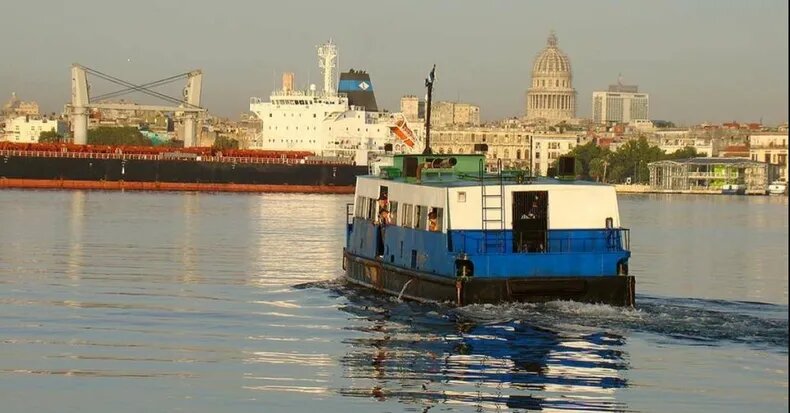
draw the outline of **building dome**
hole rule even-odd
[[[575,118],[575,102],[576,92],[572,85],[572,73],[570,60],[566,54],[559,49],[557,36],[552,32],[547,39],[547,45],[537,56],[533,65],[531,84],[527,94],[526,116],[527,120],[543,119],[551,123],[557,123]]]
[[[566,54],[557,47],[557,36],[552,32],[549,37],[547,46],[543,49],[536,59],[534,64],[532,73],[533,77],[537,76],[556,75],[567,74],[569,77],[571,73],[571,67],[570,62]]]

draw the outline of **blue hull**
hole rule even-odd
[[[510,302],[543,302],[557,300],[570,300],[582,302],[606,304],[616,306],[634,306],[635,280],[633,276],[622,275],[616,276],[511,277],[507,278],[482,278],[472,277],[464,281],[421,271],[417,271],[388,264],[379,259],[370,259],[354,255],[344,250],[343,264],[346,277],[350,282],[384,293],[411,300],[449,303],[459,305]]]

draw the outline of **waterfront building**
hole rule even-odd
[[[489,168],[495,167],[501,159],[503,168],[528,169],[538,176],[545,176],[548,172],[549,167],[561,156],[567,154],[584,139],[575,133],[563,133],[534,131],[516,127],[493,126],[489,127],[443,129],[432,132],[431,145],[435,152],[441,154],[450,153],[469,154],[475,152],[475,145],[486,145],[486,161]]]
[[[581,137],[576,134],[563,134],[552,133],[548,134],[535,134],[531,135],[531,153],[534,155],[531,162],[533,171],[539,176],[547,176],[549,167],[557,161],[559,157],[568,153],[580,143]]]
[[[25,116],[31,116],[35,117],[40,115],[40,111],[38,103],[34,101],[25,102],[20,100],[14,92],[11,97],[3,106],[1,115],[4,117]]]
[[[656,131],[653,135],[653,138],[651,143],[658,147],[666,153],[670,154],[688,147],[694,148],[699,156],[710,157],[715,157],[719,155],[719,140],[708,136],[702,136],[693,133],[688,129],[672,129]]]
[[[640,123],[637,121],[645,121],[649,120],[649,96],[645,93],[638,93],[638,85],[624,85],[620,79],[617,85],[610,85],[607,91],[594,91],[592,95],[592,111],[593,123]]]
[[[437,101],[432,103],[431,122],[432,127],[437,128],[456,126],[480,126],[480,110],[479,106],[462,102]],[[412,95],[408,95],[401,98],[400,111],[408,122],[424,122],[425,114],[425,102]]]
[[[554,124],[573,119],[576,115],[576,92],[572,84],[572,71],[570,61],[567,55],[559,49],[557,36],[552,32],[548,38],[546,47],[539,53],[534,62],[531,83],[526,95],[526,121],[544,120],[548,123]]]
[[[431,133],[431,144],[433,151],[440,154],[451,153],[467,154],[474,153],[475,145],[487,145],[486,160],[489,166],[496,165],[498,159],[503,161],[503,167],[512,168],[528,168],[530,164],[530,132],[520,128],[511,128],[496,126],[488,127],[453,128],[437,130]]]
[[[414,95],[406,95],[401,98],[400,105],[400,111],[408,122],[419,122],[425,118],[425,102]]]
[[[478,106],[467,103],[440,101],[432,104],[431,125],[439,128],[449,126],[480,126],[480,110]]]
[[[745,186],[747,194],[765,194],[770,181],[768,164],[745,158],[689,158],[691,159],[667,160],[648,163],[648,168],[650,172],[650,186],[652,190],[681,192],[688,191],[720,193],[725,185],[741,185]]]
[[[787,181],[788,165],[788,133],[752,133],[749,137],[749,156],[752,160],[764,162],[773,166],[774,169],[772,178],[781,178]]]
[[[42,132],[52,131],[64,137],[68,132],[68,125],[64,121],[44,118],[36,118],[29,116],[18,116],[6,121],[5,134],[2,136],[3,140],[18,143],[37,143]]]

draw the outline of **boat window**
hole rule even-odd
[[[418,205],[415,211],[414,228],[419,229],[427,229],[427,206]]]
[[[369,199],[368,206],[368,214],[367,219],[373,221],[377,220],[378,214],[378,204],[377,200]]]
[[[404,204],[404,213],[402,214],[403,218],[402,221],[402,226],[410,228],[412,227],[413,217],[413,205],[409,204]]]
[[[459,191],[457,195],[457,202],[461,203],[465,203],[466,201],[466,192],[464,191]]]
[[[359,196],[356,201],[355,210],[354,216],[358,218],[363,218],[363,213],[364,209],[363,205],[365,201],[365,197]]]
[[[434,231],[441,232],[443,228],[442,226],[443,214],[443,208],[431,208],[428,214],[428,231]]]
[[[398,203],[397,201],[394,201],[390,202],[390,208],[389,212],[390,216],[390,224],[394,225],[398,225],[397,216],[398,218]]]

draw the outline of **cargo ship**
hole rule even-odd
[[[348,160],[321,158],[307,152],[228,150],[223,152],[207,148],[124,147],[82,145],[19,144],[0,142],[0,188],[97,189],[193,191],[340,193],[351,193],[357,175],[366,174],[369,168],[365,165],[359,166]]]
[[[0,142],[0,188],[36,188],[268,192],[353,193],[357,175],[366,175],[379,155],[388,152],[409,153],[422,150],[420,140],[399,114],[392,114],[378,109],[369,74],[360,70],[350,70],[335,78],[336,47],[331,41],[318,48],[321,67],[324,73],[323,90],[319,91],[314,84],[302,90],[295,89],[293,73],[284,73],[282,89],[272,92],[268,103],[256,98],[250,98],[250,108],[260,123],[260,133],[253,139],[250,149],[221,151],[208,147],[171,148]]]

